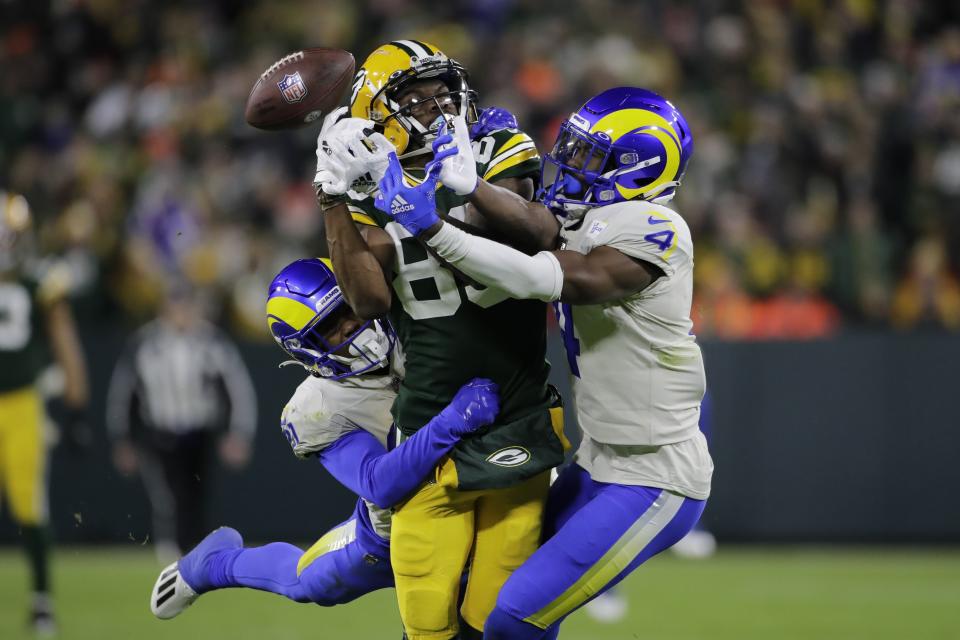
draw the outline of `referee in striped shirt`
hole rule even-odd
[[[209,492],[214,451],[227,466],[238,469],[247,463],[256,423],[256,399],[251,379],[235,345],[221,331],[203,319],[198,299],[193,294],[178,290],[166,301],[160,316],[135,333],[114,369],[108,394],[107,417],[115,465],[124,476],[139,471],[151,503],[156,552],[160,558],[177,557],[200,541],[207,529],[204,521],[206,498]]]

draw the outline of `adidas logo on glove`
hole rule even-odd
[[[414,205],[408,203],[406,204],[398,204],[391,208],[392,215],[397,215],[414,209]]]

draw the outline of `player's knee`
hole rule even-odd
[[[498,604],[487,618],[484,627],[484,640],[539,640],[545,636],[546,631],[524,620],[502,607]]]
[[[433,560],[436,547],[436,543],[420,531],[410,530],[399,532],[395,530],[391,538],[391,562],[396,575],[411,577],[421,577],[431,574],[434,564]]]
[[[531,514],[529,517],[512,518],[510,522],[506,523],[503,545],[497,558],[503,568],[512,572],[521,566],[539,547],[541,532],[541,523],[538,518]]]
[[[298,587],[294,590],[294,594],[288,597],[298,602],[316,604],[320,606],[329,607],[345,603],[350,599],[345,596],[345,589],[334,580],[305,580],[301,578]]]
[[[345,603],[348,599],[345,594],[346,590],[343,582],[337,575],[332,565],[328,563],[315,563],[309,566],[299,577],[299,581],[287,596],[298,602],[308,602],[327,607]]]

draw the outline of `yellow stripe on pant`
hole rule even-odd
[[[309,548],[298,560],[297,571],[298,576],[317,559],[327,553],[341,549],[356,540],[356,530],[357,522],[354,518],[328,531]]]
[[[46,523],[48,517],[46,482],[46,448],[44,440],[44,415],[40,396],[33,385],[21,389],[0,393],[0,492],[9,502],[12,516],[20,525],[37,525]]]
[[[460,613],[471,627],[480,630],[495,604],[498,592],[509,576],[538,548],[544,507],[548,488],[549,472],[544,472],[515,486],[502,489],[463,491],[433,483],[425,484],[393,513],[391,535],[391,556],[401,617],[409,640],[432,639],[449,639],[459,632],[456,607],[461,576],[473,552],[464,600]]]
[[[684,496],[663,491],[650,508],[640,517],[633,524],[598,561],[585,571],[581,577],[553,601],[534,614],[524,620],[540,628],[545,629],[567,615],[603,589],[615,578],[626,569],[643,550],[674,518],[684,503]]]

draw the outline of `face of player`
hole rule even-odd
[[[554,151],[555,157],[574,171],[568,173],[569,178],[574,181],[566,191],[568,196],[583,192],[586,187],[586,181],[585,173],[590,172],[594,175],[602,169],[605,154],[587,141],[579,137],[570,135],[562,137],[558,142]],[[578,184],[580,189],[575,189]]]
[[[397,101],[401,107],[409,107],[409,114],[423,126],[428,129],[440,114],[457,115],[458,107],[453,96],[445,83],[438,79],[427,79],[411,83],[398,94]]]
[[[594,150],[589,144],[582,140],[576,139],[566,153],[567,160],[566,163],[573,168],[583,172],[596,172],[600,170],[600,166],[604,157],[602,153]]]
[[[333,355],[342,356],[349,356],[349,345],[342,344],[365,323],[353,311],[348,305],[342,304],[332,315],[321,322],[317,329],[327,343],[332,346],[342,345],[331,354]]]

